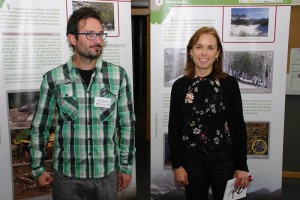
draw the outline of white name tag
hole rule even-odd
[[[109,98],[99,97],[95,97],[94,105],[95,107],[110,108],[111,104],[111,99]]]

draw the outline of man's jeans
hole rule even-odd
[[[116,171],[112,172],[105,177],[101,178],[93,179],[80,179],[76,178],[68,177],[54,170],[53,179],[54,179],[53,184],[53,200],[117,200],[118,196],[118,190],[117,173]]]

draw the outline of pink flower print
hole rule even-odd
[[[207,138],[205,134],[206,133],[201,133],[200,136],[203,141],[203,143],[207,144],[205,143],[207,143]]]
[[[196,128],[195,129],[194,127],[193,132],[195,135],[199,135],[201,131],[200,129]]]
[[[193,103],[194,97],[193,93],[189,92],[186,94],[185,101],[185,103]]]

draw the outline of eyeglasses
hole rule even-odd
[[[97,36],[101,39],[104,40],[106,39],[107,35],[107,33],[102,32],[98,33],[88,32],[84,32],[80,33],[77,33],[77,35],[85,35],[88,41],[89,40],[95,40]]]

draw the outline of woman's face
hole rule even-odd
[[[190,49],[190,54],[192,57],[193,61],[195,65],[195,75],[200,76],[204,76],[208,75],[212,72],[213,64],[215,60],[219,55],[220,50],[219,49],[217,44],[217,40],[214,36],[210,34],[205,33],[201,35],[200,36],[197,42],[193,46],[191,50]]]

